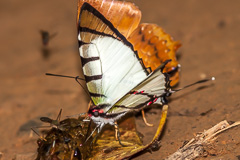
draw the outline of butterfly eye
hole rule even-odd
[[[99,115],[99,113],[100,112],[97,111],[93,112],[93,115],[96,117],[100,116]]]

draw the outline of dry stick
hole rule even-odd
[[[204,140],[207,141],[211,139],[217,135],[218,134],[227,130],[236,126],[240,125],[240,121],[236,122],[224,128],[223,129],[218,131],[207,138]]]
[[[218,123],[218,124],[199,135],[192,139],[185,145],[179,149],[174,153],[166,158],[165,160],[183,160],[181,159],[188,160],[192,160],[198,157],[202,154],[204,153],[204,145],[211,143],[211,140],[217,135],[227,130],[236,126],[240,125],[240,121],[236,122],[231,125],[225,120]]]

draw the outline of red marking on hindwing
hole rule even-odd
[[[147,106],[152,104],[152,101],[151,101],[147,103]]]
[[[158,98],[156,98],[152,101],[155,102],[156,102]]]

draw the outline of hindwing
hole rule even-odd
[[[170,87],[170,83],[168,75],[166,73],[162,73],[165,66],[170,60],[167,60],[147,77],[140,83],[119,100],[114,106],[107,111],[108,115],[121,113],[123,112],[127,112],[130,110],[138,110],[142,109],[147,106],[152,104],[155,103],[161,104],[161,105],[166,103],[165,97],[168,96]]]

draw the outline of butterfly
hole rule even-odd
[[[175,86],[178,84],[179,80],[180,65],[177,60],[176,53],[177,50],[181,45],[179,41],[174,41],[172,37],[163,30],[162,28],[155,24],[148,23],[144,23],[140,24],[141,16],[141,11],[134,4],[130,2],[109,0],[99,0],[95,1],[89,0],[78,0],[78,16],[77,21],[78,23],[80,11],[83,3],[87,2],[99,11],[105,18],[109,20],[118,31],[132,44],[134,48],[138,53],[138,57],[141,58],[144,65],[148,70],[149,73],[156,69],[160,64],[169,59],[173,60],[164,67],[163,72],[169,74],[171,82],[170,81],[171,86]],[[145,124],[149,126],[154,126],[148,123],[145,117],[144,109],[141,110]]]
[[[87,2],[84,2],[80,10],[78,20],[78,37],[79,49],[82,65],[83,72],[85,79],[88,91],[91,97],[92,105],[89,110],[88,114],[91,119],[95,123],[99,133],[106,124],[109,124],[115,126],[117,125],[116,121],[128,113],[136,110],[140,110],[149,105],[155,103],[162,105],[167,103],[166,99],[171,93],[169,75],[163,72],[164,67],[172,60],[167,60],[161,64],[161,65],[151,73],[150,68],[145,67],[141,58],[139,58],[138,53],[134,49],[132,44],[127,40],[125,36],[118,31],[110,21],[103,16],[100,12]]]

